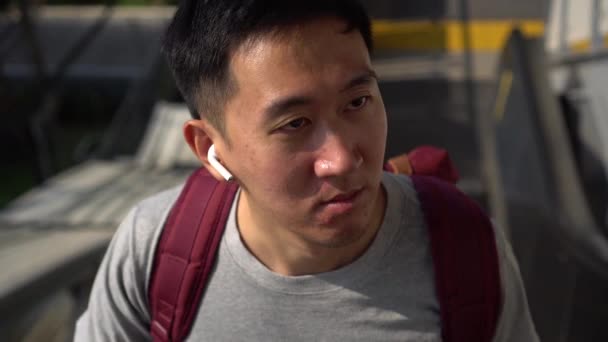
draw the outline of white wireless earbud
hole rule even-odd
[[[229,181],[233,179],[233,175],[219,162],[217,155],[215,151],[215,146],[212,144],[208,151],[208,160],[212,167],[227,181]]]

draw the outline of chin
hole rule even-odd
[[[349,211],[336,215],[326,216],[322,215],[317,218],[317,224],[315,229],[313,229],[308,237],[312,240],[316,241],[316,244],[325,246],[329,248],[337,248],[349,246],[357,243],[368,234],[369,230],[374,230],[378,227],[373,227],[372,219],[375,201],[372,196],[373,192],[368,191],[364,191],[363,195]]]
[[[309,241],[313,242],[318,245],[328,248],[342,248],[358,243],[366,234],[366,229],[372,229],[372,227],[367,227],[358,222],[359,223],[349,224],[335,225],[332,227],[324,226],[317,229],[318,234],[314,236],[309,236]]]

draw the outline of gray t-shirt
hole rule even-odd
[[[291,277],[281,276],[269,270],[252,255],[242,243],[236,222],[235,200],[219,251],[216,268],[210,280],[188,340],[197,341],[440,341],[440,326],[439,305],[435,294],[433,269],[426,226],[415,191],[408,177],[385,174],[382,183],[387,192],[387,207],[383,223],[375,239],[367,251],[351,264],[334,271],[315,275]],[[88,309],[77,322],[75,341],[132,341],[149,340],[150,315],[147,296],[148,282],[155,248],[166,216],[181,189],[176,188],[144,201],[132,210],[118,230],[101,265],[93,287]],[[501,232],[496,230],[504,302],[494,341],[537,341],[515,259]]]

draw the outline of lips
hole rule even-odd
[[[362,189],[357,189],[359,190],[356,190],[345,193],[340,194],[333,197],[329,200],[328,201],[324,201],[323,204],[328,204],[346,202],[351,202],[360,194],[361,190]]]
[[[351,213],[355,209],[363,191],[363,188],[339,194],[332,197],[327,201],[321,202],[320,208],[320,212],[323,222],[328,224],[338,217]]]

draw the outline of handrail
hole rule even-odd
[[[563,55],[554,56],[550,62],[550,66],[555,67],[563,66],[581,63],[589,62],[602,59],[608,59],[608,48],[607,48],[597,50],[588,52],[574,53]]]

